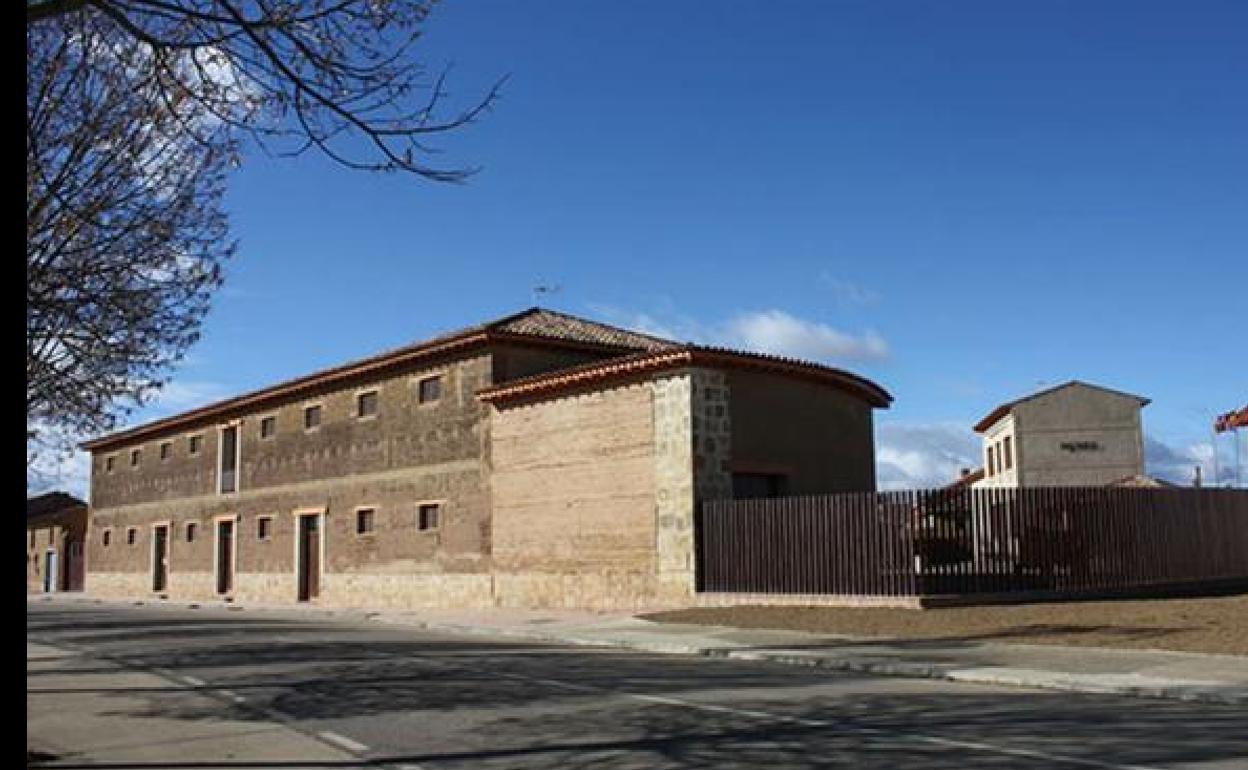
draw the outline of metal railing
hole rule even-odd
[[[917,490],[704,502],[697,523],[698,586],[700,591],[903,596],[1041,591],[1088,592],[1248,578],[1248,491],[1223,489],[1060,488]]]

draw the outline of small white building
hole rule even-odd
[[[1071,381],[998,406],[973,427],[983,438],[984,477],[974,483],[973,487],[1104,486],[1142,475],[1144,465],[1141,408],[1151,402],[1146,398],[1078,381]]]

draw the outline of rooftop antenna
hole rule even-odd
[[[534,307],[540,305],[541,303],[539,298],[543,295],[555,294],[559,292],[561,287],[558,285],[549,285],[539,284],[532,287],[532,298]]]

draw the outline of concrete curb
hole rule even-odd
[[[626,649],[663,654],[676,654],[745,661],[759,661],[855,673],[896,677],[938,679],[958,682],[1154,699],[1162,699],[1221,705],[1248,705],[1248,690],[1237,688],[1216,689],[1176,686],[1111,685],[1064,672],[1040,671],[1031,672],[1010,668],[961,669],[942,664],[863,660],[846,657],[834,658],[750,649],[707,647],[677,644],[660,644],[622,640],[607,640],[521,630],[492,628],[433,622],[393,620],[373,616],[372,621],[420,628],[425,630],[486,636],[502,636],[585,646]]]
[[[393,611],[344,608],[255,605],[250,609],[260,612],[293,612],[313,617],[326,617],[407,627],[445,633],[512,638],[589,647],[633,650],[652,653],[688,655],[722,659],[773,663],[863,674],[909,678],[922,678],[991,685],[1237,706],[1248,705],[1248,688],[1114,684],[1101,677],[1058,671],[995,667],[960,668],[955,665],[889,660],[869,660],[847,656],[836,657],[756,649],[595,638],[541,631],[429,621],[395,615]],[[84,595],[70,599],[42,599],[75,603],[158,606],[246,610],[249,606],[237,603],[164,600],[106,600]]]

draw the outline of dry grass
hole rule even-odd
[[[748,606],[681,610],[648,614],[641,617],[658,621],[753,628],[798,630],[832,634],[931,640],[965,640],[1006,643],[1047,644],[1157,649],[1196,652],[1248,655],[1248,594],[1227,597],[1058,603],[917,610],[861,608]]]

